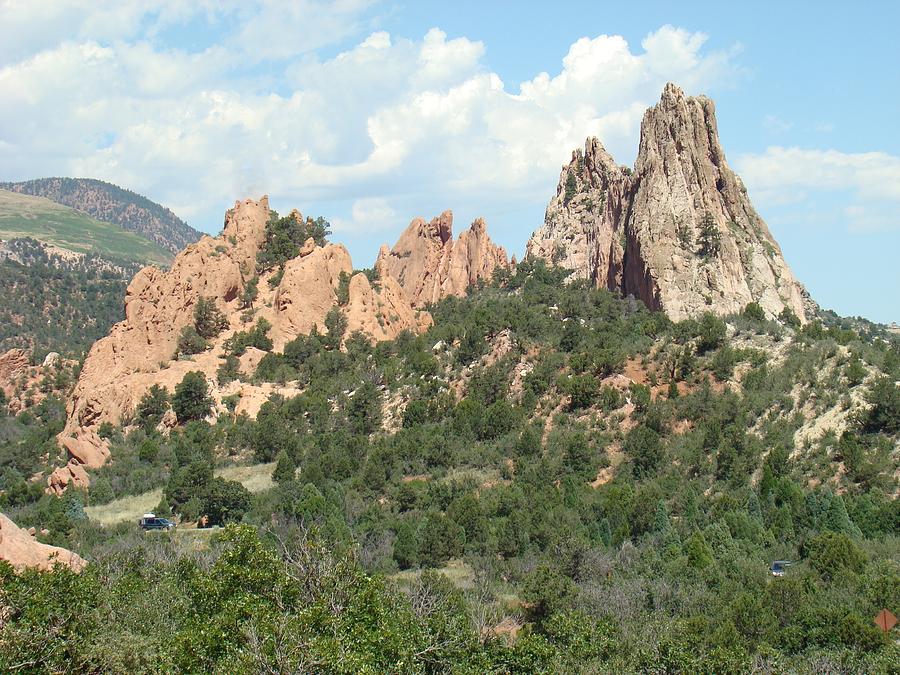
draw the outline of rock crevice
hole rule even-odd
[[[87,486],[89,481],[86,469],[97,468],[109,459],[109,448],[97,432],[105,421],[117,426],[129,420],[144,393],[155,383],[171,392],[189,370],[205,373],[215,402],[219,403],[229,388],[217,386],[217,371],[225,355],[223,342],[236,332],[249,327],[241,318],[248,310],[241,300],[246,283],[256,276],[257,256],[266,239],[266,226],[270,216],[267,197],[256,200],[246,199],[227,212],[222,233],[217,238],[206,236],[182,251],[167,272],[150,266],[139,271],[128,287],[125,302],[125,320],[115,325],[108,336],[93,344],[67,407],[67,422],[57,441],[68,457],[67,465],[56,469],[48,479],[48,492],[61,493],[68,485]],[[344,278],[354,272],[350,256],[343,245],[327,244],[319,247],[311,238],[301,246],[296,256],[285,264],[279,280],[274,269],[258,278],[258,296],[251,306],[252,320],[268,320],[274,350],[281,351],[286,343],[316,327],[322,331],[328,312],[339,305],[338,292]],[[388,275],[374,286],[358,274],[351,279],[348,304],[343,308],[351,330],[362,330],[375,340],[395,338],[403,330],[423,331],[431,323],[429,313],[416,310],[402,285]],[[212,299],[229,323],[207,350],[184,360],[175,357],[180,331],[193,322],[194,308],[201,297]],[[265,394],[266,386],[246,384],[241,390],[249,400]]]

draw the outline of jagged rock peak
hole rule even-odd
[[[583,151],[575,151],[569,164],[563,168],[556,194],[548,205],[544,224],[531,236],[526,253],[574,270],[573,278],[586,278],[601,286],[641,298],[650,308],[663,310],[676,320],[710,311],[722,314],[737,312],[751,302],[757,302],[771,318],[779,316],[786,308],[803,320],[812,303],[803,287],[795,280],[767,226],[752,207],[741,179],[728,167],[718,136],[714,102],[705,96],[689,97],[676,85],[667,83],[658,104],[647,110],[642,121],[639,151],[634,170],[618,166],[596,138],[588,138]]]
[[[382,246],[375,266],[380,272],[393,277],[411,298],[415,306],[422,307],[450,295],[463,296],[470,286],[480,280],[488,280],[497,268],[509,268],[509,263],[505,250],[491,242],[484,219],[478,218],[454,241],[452,231],[453,213],[448,210],[429,222],[420,217],[413,219],[392,249]]]
[[[266,319],[275,351],[280,351],[288,341],[323,325],[328,311],[340,304],[338,293],[344,278],[354,270],[347,248],[337,243],[318,246],[311,237],[299,249],[296,256],[279,268],[262,271],[257,282],[257,296],[248,306],[241,296],[248,283],[257,276],[257,255],[265,243],[266,227],[270,214],[267,198],[239,201],[226,214],[222,233],[216,238],[205,236],[179,253],[168,272],[152,267],[142,269],[127,287],[125,305],[125,320],[115,325],[108,336],[97,341],[90,350],[67,408],[67,422],[57,441],[70,458],[66,465],[55,470],[48,480],[48,491],[59,494],[72,484],[81,487],[90,483],[85,469],[99,467],[109,459],[108,444],[96,433],[104,421],[117,425],[130,418],[141,397],[154,383],[172,391],[190,369],[206,374],[214,400],[219,401],[227,392],[216,384],[216,374],[224,356],[224,342],[236,332],[247,328],[246,320]],[[383,283],[374,288],[358,279],[350,287],[349,300],[342,308],[352,328],[363,330],[373,339],[393,338],[403,330],[422,330],[431,322],[427,312],[414,311],[412,302],[398,284]],[[209,348],[187,360],[175,358],[181,329],[193,323],[194,309],[200,298],[211,299],[227,319],[227,327],[210,342]],[[246,401],[265,400],[270,392],[263,387],[245,384]],[[258,406],[242,410],[254,417]],[[292,217],[303,219],[295,209]],[[447,215],[448,228],[453,216]]]

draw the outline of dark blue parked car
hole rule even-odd
[[[145,515],[139,520],[139,525],[144,531],[155,530],[163,530],[168,531],[173,529],[176,527],[176,523],[166,518],[157,518],[154,514],[150,513]]]

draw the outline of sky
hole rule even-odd
[[[796,275],[824,308],[883,322],[900,321],[900,43],[900,2],[789,2],[481,2],[264,0],[0,0],[0,181],[62,175],[104,179],[159,201],[199,230],[216,234],[234,200],[268,194],[273,209],[325,216],[333,225],[333,240],[347,244],[357,268],[371,265],[381,243],[392,243],[412,218],[453,209],[457,233],[481,215],[493,239],[521,258],[527,238],[539,226],[563,164],[588,136],[597,135],[620,164],[635,161],[642,112],[657,101],[666,81],[715,99],[721,140],[729,165],[739,173]]]

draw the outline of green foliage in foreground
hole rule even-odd
[[[7,564],[0,562],[0,604],[5,610],[0,630],[0,669],[4,672],[231,672],[408,673],[431,672],[555,672],[578,669],[587,663],[604,663],[614,652],[614,627],[571,612],[549,615],[539,632],[523,634],[513,648],[499,640],[481,640],[462,594],[437,575],[426,575],[404,591],[379,577],[366,574],[350,553],[337,553],[313,539],[261,540],[253,527],[229,527],[214,541],[212,556],[174,555],[167,540],[142,542],[131,552],[114,554],[77,575],[61,568],[52,573],[26,572],[17,576]]]

